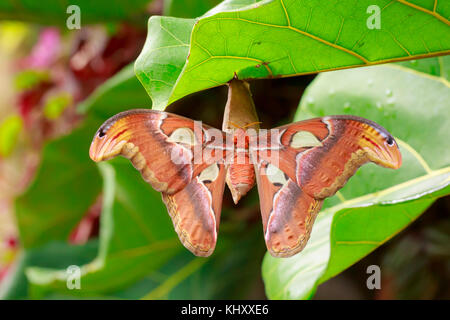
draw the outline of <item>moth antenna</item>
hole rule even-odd
[[[239,128],[237,129],[242,128],[240,126],[236,124],[231,121],[229,121],[229,125],[230,124],[236,128]]]
[[[260,124],[263,122],[257,121],[255,122],[253,122],[243,126],[242,129],[246,129],[244,128],[249,127],[256,124]]]

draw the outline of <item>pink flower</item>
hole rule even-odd
[[[38,42],[34,46],[30,55],[21,62],[21,67],[25,69],[44,69],[49,67],[54,64],[61,52],[61,39],[59,31],[57,28],[50,27],[44,29],[40,34]]]

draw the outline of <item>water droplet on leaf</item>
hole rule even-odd
[[[388,106],[389,105],[393,105],[395,102],[395,98],[393,97],[391,97],[387,99]]]
[[[394,94],[393,93],[391,89],[386,89],[385,94],[386,92],[386,96],[390,97]]]

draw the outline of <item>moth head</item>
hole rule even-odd
[[[122,149],[127,142],[128,136],[128,131],[125,126],[124,119],[118,119],[118,120],[113,117],[105,122],[98,130],[95,135],[91,144],[89,153],[90,157],[93,161],[98,162],[110,159],[118,155],[122,152]]]
[[[397,143],[392,135],[388,132],[382,128],[381,129],[375,128],[377,129],[373,129],[363,135],[360,142],[364,149],[368,155],[370,160],[384,167],[395,169],[397,169],[401,166],[402,162],[402,157]]]

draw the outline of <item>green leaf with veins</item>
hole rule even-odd
[[[167,101],[167,97],[171,95],[172,88],[182,70],[184,64],[189,51],[189,44],[190,32],[196,20],[190,19],[183,19],[168,17],[152,17],[149,21],[149,32],[143,49],[135,64],[135,68],[136,74],[152,99],[153,108],[161,110],[165,108]]]
[[[371,164],[363,166],[335,196],[326,200],[314,226],[311,237],[306,247],[301,253],[286,259],[276,259],[267,254],[263,263],[263,276],[267,296],[272,299],[302,299],[311,297],[318,285],[341,272],[365,256],[397,234],[424,212],[437,198],[450,194],[450,147],[448,136],[450,89],[447,70],[450,60],[450,56],[413,62],[325,73],[318,76],[308,88],[301,101],[296,120],[333,114],[351,114],[361,116],[378,122],[395,136],[403,156],[403,163],[400,169],[392,171]]]
[[[149,21],[147,42],[135,64],[136,74],[153,100],[153,108],[163,109],[169,104],[189,94],[226,83],[236,75],[241,79],[267,78],[293,76],[330,70],[363,66],[450,53],[450,22],[446,17],[450,16],[450,3],[443,1],[418,4],[404,0],[351,0],[331,1],[309,0],[302,1],[290,0],[266,0],[258,2],[247,0],[231,0],[224,2],[198,19],[180,19],[164,17],[152,17]],[[379,5],[381,12],[381,29],[369,29],[366,24],[369,16],[366,9],[372,5]]]

